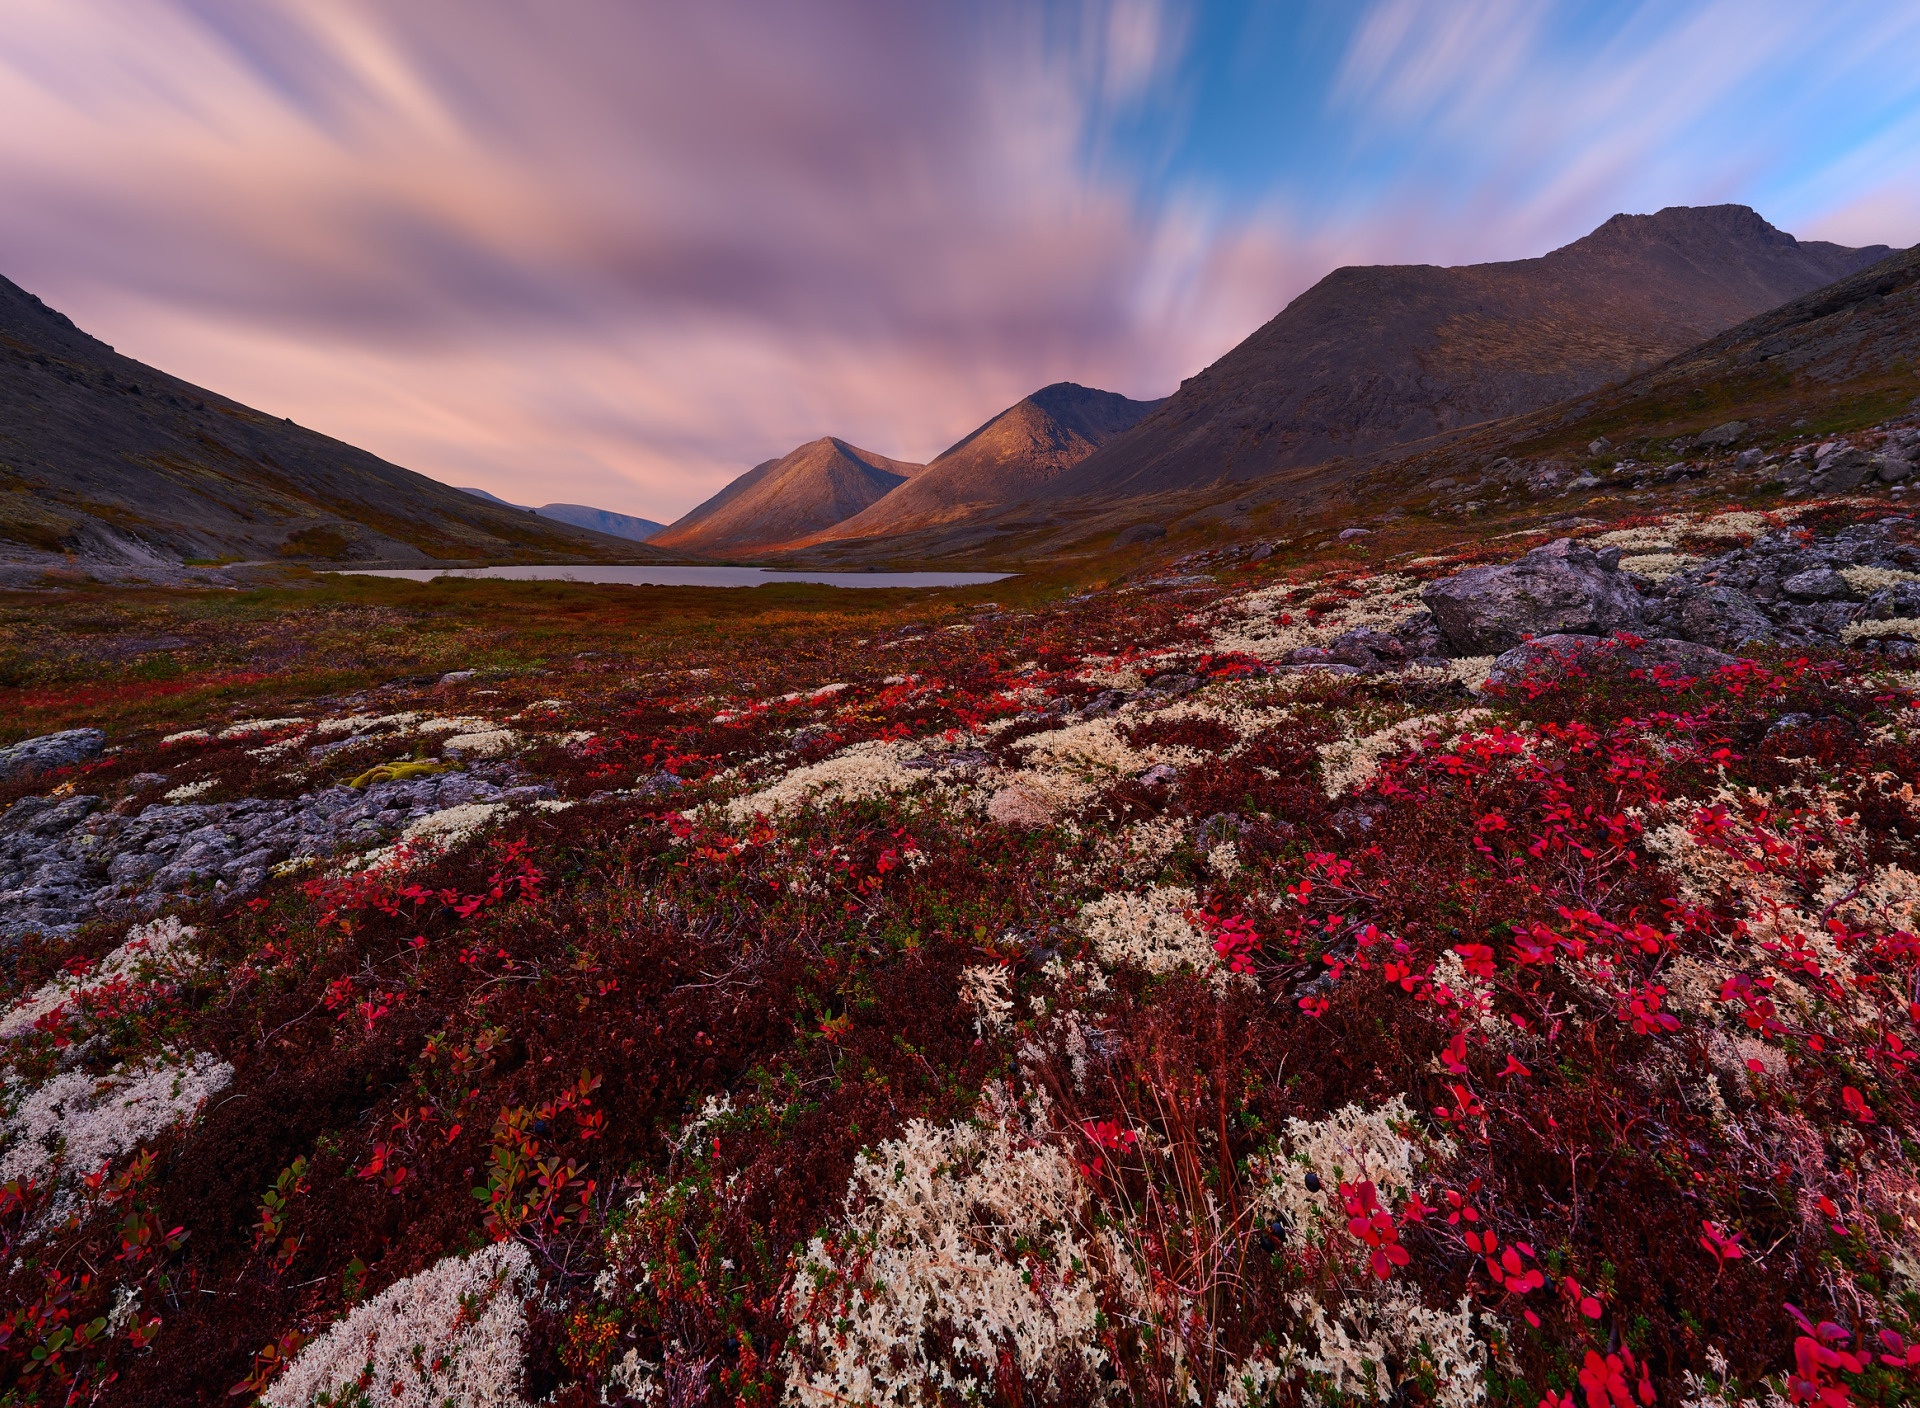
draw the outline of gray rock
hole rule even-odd
[[[1814,475],[1809,482],[1811,487],[1821,493],[1844,493],[1856,488],[1871,474],[1876,473],[1876,467],[1864,450],[1842,447],[1817,460]]]
[[[1797,573],[1783,580],[1780,585],[1787,594],[1801,601],[1829,601],[1847,599],[1851,594],[1851,587],[1839,572],[1823,567]]]
[[[1406,657],[1407,651],[1403,642],[1394,636],[1369,628],[1360,628],[1343,633],[1333,641],[1328,649],[1328,660],[1367,669],[1384,661],[1397,663]]]
[[[1644,614],[1639,596],[1625,576],[1585,546],[1563,539],[1527,553],[1519,562],[1506,566],[1471,567],[1449,578],[1427,584],[1421,594],[1450,650],[1461,655],[1495,654],[1512,648],[1528,638],[1568,633],[1606,635],[1640,626]]]
[[[1371,535],[1372,530],[1361,528],[1347,528],[1337,534],[1338,541],[1348,541],[1362,537]]]
[[[1587,452],[1590,456],[1597,457],[1604,456],[1614,448],[1612,444],[1606,437],[1602,436],[1590,442],[1587,448]]]
[[[1695,437],[1695,444],[1704,447],[1719,447],[1733,444],[1748,430],[1747,422],[1731,421],[1706,431]]]
[[[1445,643],[1431,610],[1422,609],[1408,615],[1394,626],[1393,635],[1401,642],[1407,657],[1424,657],[1439,656]]]
[[[1168,534],[1164,526],[1152,523],[1144,523],[1135,525],[1122,531],[1114,540],[1114,546],[1119,547],[1134,545],[1164,539]]]
[[[0,750],[0,781],[10,781],[76,765],[98,756],[102,751],[106,735],[99,729],[84,728],[65,731],[22,741]]]
[[[1752,643],[1767,643],[1776,636],[1774,625],[1744,594],[1734,589],[1717,585],[1705,585],[1694,589],[1674,602],[1664,622],[1674,637],[1723,650],[1739,651]]]
[[[1202,682],[1195,676],[1179,673],[1171,673],[1158,677],[1145,686],[1145,692],[1171,698],[1185,695],[1200,687]]]
[[[1869,595],[1859,613],[1860,620],[1874,621],[1920,618],[1920,581],[1900,583]]]

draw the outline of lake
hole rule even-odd
[[[951,572],[783,572],[724,566],[679,566],[540,565],[450,569],[345,569],[339,575],[372,575],[426,582],[440,577],[575,581],[584,583],[665,586],[749,587],[785,583],[807,583],[852,588],[926,588],[972,586],[1000,581],[1012,574]]]

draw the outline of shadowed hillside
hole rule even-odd
[[[651,555],[636,545],[493,505],[324,435],[262,413],[120,355],[11,282],[0,278],[0,544],[137,564],[219,557],[413,561],[499,557],[584,559]]]
[[[1403,266],[1343,268],[1329,275],[1223,358],[1187,382],[1154,414],[1047,487],[1050,498],[1133,495],[1262,477],[1279,470],[1374,451],[1575,397],[1658,362],[1740,321],[1873,263],[1891,251],[1796,241],[1744,206],[1672,207],[1650,216],[1617,215],[1589,236],[1540,258],[1462,267]]]

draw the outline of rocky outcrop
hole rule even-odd
[[[262,882],[273,864],[300,856],[322,857],[384,843],[411,821],[463,804],[524,801],[553,795],[550,787],[498,785],[513,780],[503,771],[492,781],[472,771],[368,785],[363,791],[338,786],[294,799],[252,798],[229,802],[140,805],[137,795],[110,809],[100,796],[27,797],[0,814],[0,939],[34,932],[62,934],[93,918],[148,913],[201,892],[243,893]],[[164,776],[151,774],[151,788],[165,784]]]
[[[1823,540],[1780,531],[1709,560],[1694,562],[1656,582],[1619,569],[1619,549],[1597,552],[1565,539],[1534,550],[1512,565],[1471,568],[1427,585],[1421,593],[1434,619],[1407,622],[1398,635],[1408,656],[1431,649],[1418,634],[1431,628],[1453,655],[1499,654],[1496,682],[1624,632],[1640,644],[1610,646],[1610,657],[1638,669],[1666,663],[1686,674],[1717,665],[1754,646],[1833,650],[1851,646],[1904,659],[1920,654],[1920,550],[1903,517],[1851,526]],[[1333,662],[1342,657],[1325,649],[1312,652],[1315,659]]]
[[[0,782],[35,776],[90,760],[101,753],[106,735],[100,729],[82,728],[29,739],[0,750]]]
[[[1450,578],[1428,584],[1421,594],[1447,647],[1457,655],[1490,655],[1510,649],[1531,637],[1571,634],[1605,636],[1642,625],[1643,606],[1631,580],[1618,569],[1619,552],[1599,553],[1565,538],[1533,550],[1512,565],[1470,568]]]
[[[1805,540],[1788,532],[1763,535],[1749,545],[1678,571],[1649,589],[1644,609],[1648,630],[1727,650],[1738,650],[1750,644],[1773,644],[1797,648],[1835,649],[1854,640],[1873,642],[1877,633],[1854,628],[1860,622],[1912,620],[1920,606],[1920,551],[1899,532],[1902,520],[1853,525],[1826,539]]]

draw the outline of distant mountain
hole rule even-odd
[[[1650,216],[1617,215],[1588,236],[1539,258],[1460,267],[1396,266],[1342,268],[1326,277],[1217,362],[1186,382],[1158,410],[1045,487],[1048,498],[1113,498],[1240,480],[1401,444],[1578,396],[1659,362],[1747,318],[1874,263],[1892,252],[1886,245],[1861,249],[1794,240],[1745,206],[1672,207]]]
[[[551,503],[535,507],[513,504],[486,491],[462,485],[460,491],[497,504],[609,535],[638,542],[646,541],[663,529],[664,525],[655,521],[587,506],[562,503]]]
[[[654,537],[649,546],[708,555],[725,555],[794,541],[852,517],[926,467],[889,459],[830,436],[805,444],[781,458],[764,462],[733,480],[721,491]]]
[[[971,516],[978,511],[1023,501],[1153,411],[1161,402],[1135,401],[1114,393],[1061,381],[1047,386],[992,418],[928,464],[926,468],[861,512],[806,539],[807,543],[897,534]]]
[[[6,545],[138,563],[226,557],[418,562],[480,558],[587,560],[648,554],[631,543],[491,505],[342,442],[263,413],[118,354],[16,285],[0,277],[0,550]]]

